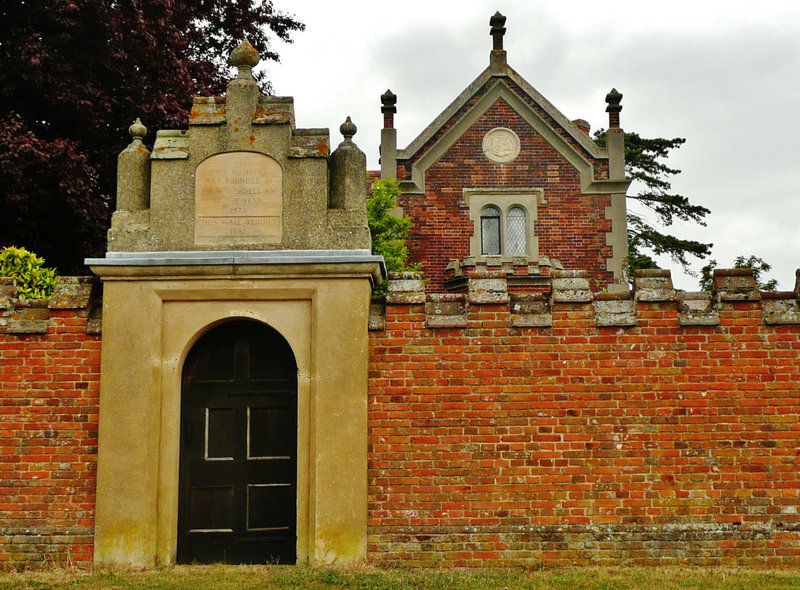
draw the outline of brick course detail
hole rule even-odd
[[[731,300],[722,289],[737,277],[719,278],[717,325],[681,325],[675,292],[665,289],[631,306],[636,315],[618,320],[629,327],[601,327],[598,303],[560,295],[552,300],[550,327],[512,327],[512,303],[468,304],[463,328],[428,328],[425,304],[386,303],[383,328],[371,332],[369,391],[369,560],[380,564],[469,566],[599,564],[670,564],[798,566],[800,557],[800,324],[765,324],[763,300]]]
[[[391,283],[385,302],[372,304],[369,387],[369,560],[376,564],[457,566],[589,564],[728,564],[779,567],[800,565],[800,311],[798,290],[775,294],[757,293],[750,273],[717,270],[714,293],[675,293],[664,270],[637,277],[637,291],[613,296],[588,292],[589,273],[554,271],[547,293],[515,293],[498,274],[474,272],[466,294],[425,294],[423,278],[410,272]],[[0,313],[0,494],[0,567],[92,561],[100,352],[99,318],[92,316],[86,282],[63,279],[56,297],[37,307],[7,296]],[[34,322],[26,313],[38,309]]]
[[[87,334],[88,311],[88,291],[81,294],[88,282],[63,278],[55,297],[41,307],[41,316],[34,325],[18,316],[31,305],[11,297],[0,309],[3,321],[0,325],[0,523],[0,568],[58,563],[91,562],[93,549],[99,380],[100,376],[100,337],[96,329]]]

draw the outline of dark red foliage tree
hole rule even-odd
[[[278,55],[270,47],[271,36],[290,42],[292,33],[304,29],[292,16],[277,11],[269,0],[30,0],[0,2],[0,247],[13,244],[34,251],[63,273],[80,272],[84,257],[102,255],[115,193],[117,153],[130,141],[126,128],[139,116],[152,132],[160,128],[185,127],[192,96],[221,94],[230,75],[226,56],[244,38],[248,38],[265,59],[278,60]]]

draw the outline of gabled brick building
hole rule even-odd
[[[600,148],[589,136],[589,124],[582,120],[570,121],[508,64],[503,44],[505,17],[497,13],[491,19],[492,46],[489,65],[465,90],[404,149],[398,149],[394,124],[397,97],[389,91],[382,96],[384,123],[381,138],[381,176],[398,178],[403,192],[399,205],[412,220],[411,259],[420,263],[434,290],[448,290],[448,280],[459,274],[462,267],[502,265],[515,274],[536,277],[554,263],[568,269],[586,269],[597,289],[624,283],[627,248],[625,205],[624,137],[619,121],[621,95],[614,89],[607,95],[609,118],[608,149]]]

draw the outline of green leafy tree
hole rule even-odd
[[[18,297],[22,299],[48,299],[53,293],[57,284],[57,276],[54,268],[44,268],[44,259],[25,249],[9,246],[0,250],[0,276],[14,278]]]
[[[392,211],[397,205],[397,199],[401,192],[398,184],[392,177],[375,181],[372,186],[371,195],[367,200],[367,216],[372,239],[372,254],[383,256],[388,272],[395,272],[414,269],[407,264],[408,254],[406,243],[411,227],[411,221],[408,216],[401,217],[393,216]]]
[[[670,227],[675,220],[695,222],[705,227],[705,218],[711,211],[705,207],[694,204],[685,196],[671,192],[671,178],[681,171],[670,167],[664,162],[672,149],[677,149],[685,143],[685,139],[643,138],[636,133],[625,132],[626,175],[644,188],[628,198],[639,202],[654,214],[659,226]],[[688,271],[689,257],[704,258],[709,255],[712,244],[680,238],[664,231],[646,217],[629,211],[627,218],[630,270],[658,267],[652,255],[666,254]],[[595,141],[603,148],[606,144],[606,130],[601,129],[594,134]]]
[[[102,255],[115,194],[117,154],[131,141],[126,129],[137,116],[151,129],[185,127],[193,96],[222,94],[231,71],[226,62],[228,54],[246,36],[266,60],[279,59],[269,45],[272,38],[291,41],[291,35],[304,27],[290,16],[277,11],[270,0],[147,0],[111,2],[104,0],[29,0],[0,2],[0,247],[19,243],[39,253],[63,272],[81,272],[83,257]]]
[[[751,255],[747,257],[743,256],[737,256],[734,261],[734,268],[749,268],[753,270],[753,274],[757,285],[760,291],[777,291],[777,279],[772,279],[764,280],[764,275],[770,271],[772,266],[756,255]],[[718,266],[717,260],[713,259],[700,270],[700,279],[699,283],[702,290],[711,291],[713,288],[713,272]]]

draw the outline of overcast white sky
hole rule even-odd
[[[360,129],[353,140],[367,153],[369,167],[376,170],[381,125],[380,96],[388,87],[398,95],[398,147],[404,148],[486,67],[491,43],[488,20],[497,9],[508,17],[504,42],[510,65],[569,118],[586,118],[594,129],[607,126],[604,97],[613,85],[624,94],[621,125],[646,137],[687,137],[687,143],[670,157],[669,164],[683,171],[673,182],[674,190],[711,209],[707,228],[692,225],[673,227],[680,236],[714,243],[713,257],[728,268],[737,254],[758,255],[773,265],[772,275],[784,290],[794,289],[794,270],[800,266],[800,152],[797,148],[800,120],[800,1],[786,0],[712,2],[708,0],[657,2],[640,0],[600,2],[579,0],[541,1],[476,0],[442,1],[278,0],[276,7],[294,14],[308,27],[292,44],[276,43],[282,62],[266,64],[276,94],[294,96],[297,124],[301,127],[330,127],[334,147],[342,140],[337,127],[349,114]],[[661,265],[672,269],[677,287],[696,290],[696,279],[685,276],[667,259]]]

